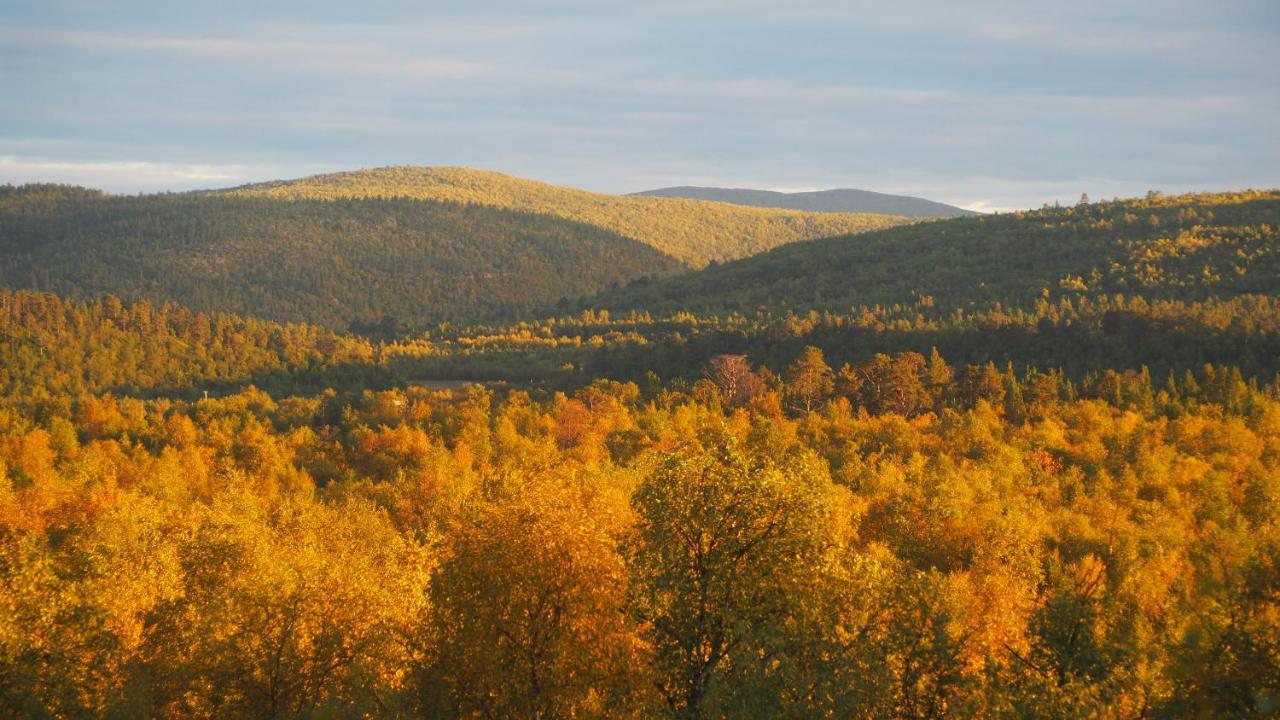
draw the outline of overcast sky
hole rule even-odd
[[[0,182],[60,181],[125,192],[214,187],[342,169],[399,164],[466,165],[606,192],[626,192],[677,184],[803,189],[847,187],[920,195],[977,209],[1005,209],[1145,192],[1280,186],[1280,1],[1051,2],[773,2],[748,0],[471,2],[98,0],[6,0],[0,3]]]

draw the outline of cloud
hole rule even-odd
[[[129,191],[221,185],[328,170],[402,163],[477,165],[594,189],[627,191],[662,185],[706,184],[797,189],[847,186],[924,196],[973,207],[1005,209],[1103,195],[1280,182],[1280,144],[1271,126],[1280,110],[1280,51],[1275,0],[1083,0],[1072,5],[985,0],[962,3],[853,0],[661,0],[640,4],[540,0],[461,4],[377,0],[362,6],[328,0],[230,3],[177,10],[158,0],[99,7],[76,0],[46,0],[47,14],[0,7],[0,151],[3,180],[55,179]]]
[[[229,186],[278,177],[285,168],[253,166],[236,164],[184,164],[137,161],[75,162],[36,160],[10,156],[0,156],[0,182],[15,184],[46,182],[78,185],[120,192],[148,192]],[[288,175],[306,174],[295,170]]]
[[[53,45],[126,54],[150,54],[178,56],[254,66],[260,71],[299,70],[338,75],[353,75],[402,79],[461,79],[478,77],[493,71],[488,63],[456,58],[398,52],[376,44],[352,44],[336,42],[313,42],[271,38],[252,39],[191,35],[127,34],[88,31],[27,28],[0,29],[0,44],[15,46]]]
[[[752,76],[715,83],[708,87],[695,90],[700,94],[708,93],[729,99],[790,104],[800,103],[825,105],[855,103],[927,106],[953,103],[963,99],[963,94],[952,90],[891,87],[863,84],[825,83],[808,83],[793,81],[778,77]]]

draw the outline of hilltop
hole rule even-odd
[[[856,189],[835,189],[801,192],[782,192],[752,189],[687,186],[678,186],[638,192],[634,196],[646,196],[703,200],[766,208],[791,209],[811,212],[872,213],[918,218],[931,218],[977,216],[977,212],[917,197],[888,194]]]
[[[409,198],[464,203],[546,214],[593,225],[649,245],[693,267],[745,257],[795,241],[875,230],[908,222],[908,218],[878,214],[856,213],[833,214],[747,207],[688,199],[608,195],[558,186],[497,173],[466,168],[402,166],[325,174],[296,180],[276,181],[217,191],[221,195],[298,200],[331,200],[365,198]]]

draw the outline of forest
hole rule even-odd
[[[398,198],[299,202],[190,194],[135,196],[93,196],[78,188],[30,186],[0,189],[0,284],[92,298],[109,294],[156,303],[175,301],[196,310],[231,312],[283,321],[304,321],[342,330],[365,327],[396,329],[402,324],[516,317],[556,302],[642,277],[670,274],[685,268],[680,262],[642,243],[593,226],[552,217],[485,206]]]
[[[0,716],[44,718],[937,718],[1267,718],[1280,712],[1280,197],[1275,191],[1140,199],[941,221],[798,244],[695,272],[627,236],[559,218],[447,199],[182,195],[123,197],[39,185],[0,192],[4,284],[0,292]],[[459,290],[377,284],[363,268],[401,269],[416,282],[454,253],[516,268],[511,238],[526,238],[530,260],[576,248],[545,287],[504,279],[509,305],[462,305]],[[205,269],[226,286],[172,273],[178,259]],[[327,305],[284,290],[288,278],[330,298]],[[306,275],[315,254],[333,253],[329,275]]]
[[[6,401],[0,424],[0,701],[10,714],[37,717],[653,717],[845,717],[1024,716],[1106,717],[1266,716],[1280,698],[1280,529],[1280,384],[1248,382],[1233,368],[1209,366],[1164,385],[1143,374],[1113,374],[1079,387],[1050,372],[1020,379],[990,366],[951,366],[939,353],[883,355],[835,370],[816,348],[808,348],[774,374],[737,355],[716,356],[693,386],[652,388],[601,379],[573,392],[407,387],[375,392],[274,396],[252,387],[212,398],[136,398],[105,393]]]
[[[598,195],[476,171],[410,168],[316,178],[285,184],[198,193],[112,196],[78,187],[39,185],[0,187],[0,285],[91,298],[112,294],[127,300],[174,301],[194,310],[228,312],[287,322],[302,322],[384,336],[442,321],[512,320],[541,313],[559,304],[642,279],[668,276],[711,261],[736,258],[789,241],[886,227],[906,220],[889,216],[765,210],[689,200]]]
[[[739,261],[657,282],[635,282],[629,288],[591,299],[591,305],[612,310],[643,309],[651,312],[752,313],[759,309],[848,311],[851,306],[911,305],[922,301],[945,312],[985,307],[997,302],[1009,309],[1027,309],[1042,298],[1057,299],[1115,293],[1190,302],[1245,293],[1280,293],[1280,192],[1272,190],[1166,196],[1155,192],[1144,198],[1087,203],[1073,206],[916,224],[853,237],[841,237],[794,243]]]

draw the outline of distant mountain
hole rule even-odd
[[[878,229],[908,222],[907,217],[864,213],[829,214],[783,209],[748,208],[688,199],[599,194],[470,168],[401,166],[320,175],[296,180],[276,181],[216,192],[239,197],[324,200],[395,197],[455,202],[545,214],[593,225],[646,244],[693,267],[749,256],[790,242]]]
[[[680,198],[721,202],[747,206],[815,212],[856,213],[875,213],[916,218],[976,216],[980,213],[941,203],[915,197],[887,194],[855,189],[835,189],[819,191],[787,193],[763,190],[688,186],[679,186],[639,192],[633,196]]]
[[[851,307],[918,308],[932,313],[967,312],[999,303],[1004,312],[1035,309],[1043,304],[1119,295],[1190,302],[1250,295],[1280,296],[1280,189],[1149,198],[923,223],[859,235],[795,243],[749,258],[652,282],[640,282],[586,301],[592,307],[613,310],[642,310],[658,314],[682,311],[714,313],[825,310],[847,313]]]

